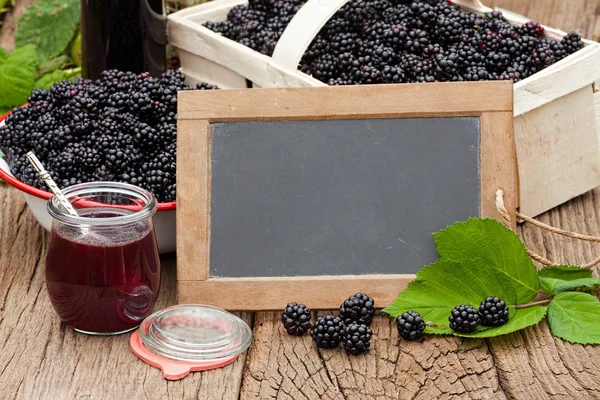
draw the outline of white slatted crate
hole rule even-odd
[[[600,46],[597,42],[585,41],[585,48],[532,76],[514,85],[514,129],[519,175],[519,208],[522,213],[536,216],[600,185]],[[169,41],[178,48],[183,72],[191,84],[201,81],[213,83],[224,89],[255,87],[325,86],[325,84],[297,70],[302,55],[323,26],[348,0],[308,0],[292,20],[278,42],[271,58],[226,38],[202,26],[204,22],[225,20],[230,9],[239,4],[247,4],[247,0],[215,0],[210,2],[180,11],[169,16]],[[477,0],[453,0],[459,7],[480,13],[492,11]],[[520,25],[529,19],[504,11],[505,17],[513,24]],[[567,33],[545,26],[547,36],[560,40]]]

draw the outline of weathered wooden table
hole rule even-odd
[[[552,337],[546,323],[504,337],[482,340],[467,340],[451,337],[430,337],[422,343],[410,343],[398,340],[394,325],[386,316],[378,316],[372,326],[375,336],[371,352],[365,356],[349,357],[341,350],[317,351],[309,337],[291,339],[283,330],[277,313],[241,314],[253,326],[254,340],[250,350],[231,365],[219,370],[193,374],[180,381],[166,382],[158,370],[139,361],[128,349],[129,334],[116,337],[91,337],[79,334],[62,325],[50,305],[44,282],[44,257],[48,243],[48,235],[35,221],[20,193],[0,183],[0,399],[136,399],[140,398],[199,399],[319,399],[443,399],[448,398],[583,399],[600,398],[600,347],[572,345]],[[494,4],[537,19],[544,24],[568,30],[578,27],[586,37],[600,38],[600,0],[501,0]],[[555,261],[574,264],[587,262],[600,253],[600,245],[584,243],[542,232],[533,226],[519,227],[519,234],[530,248]],[[543,222],[577,232],[600,235],[600,189],[572,201],[540,217]],[[155,308],[162,308],[175,303],[175,257],[163,258],[162,290]],[[15,16],[9,15],[0,36],[0,44],[10,46]],[[17,14],[21,12],[24,4],[33,0],[17,1]],[[600,268],[596,266],[595,275],[600,278]]]

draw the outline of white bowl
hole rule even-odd
[[[0,179],[4,179],[7,183],[16,188],[22,192],[31,211],[38,222],[47,230],[51,230],[52,219],[47,210],[47,200],[52,194],[44,192],[15,179],[11,173],[8,165],[4,159],[0,157]],[[159,207],[157,212],[153,218],[158,247],[160,254],[165,254],[174,252],[176,248],[176,217],[175,202],[171,203],[159,203]],[[0,117],[0,126],[4,125],[4,119],[6,116]]]

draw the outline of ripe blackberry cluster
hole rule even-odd
[[[236,5],[229,12],[226,20],[222,22],[208,22],[203,24],[208,28],[248,47],[259,52],[271,56],[276,44],[284,30],[304,2],[303,0],[249,0],[248,5]]]
[[[282,314],[282,321],[288,334],[295,336],[303,336],[311,327],[311,314],[310,309],[303,304],[297,304],[295,301],[287,305]]]
[[[450,326],[453,330],[463,333],[467,333],[474,332],[481,323],[481,317],[478,311],[471,306],[462,304],[457,306],[453,309],[449,318]]]
[[[173,70],[165,72],[157,79],[147,73],[137,74],[108,69],[97,81],[84,79],[56,82],[49,91],[36,89],[29,96],[28,105],[15,108],[5,121],[5,125],[0,130],[0,150],[5,156],[13,175],[24,183],[43,190],[48,190],[26,159],[25,154],[33,150],[59,186],[66,187],[75,184],[93,181],[117,181],[136,185],[151,191],[161,203],[174,201],[176,188],[176,129],[177,91],[193,89],[185,83],[183,73]],[[214,85],[199,83],[197,89],[205,90],[218,89]]]
[[[369,350],[372,333],[371,329],[367,325],[354,323],[349,325],[344,329],[343,336],[343,344],[346,351],[350,354],[356,355],[368,352]]]
[[[509,316],[509,310],[505,302],[497,297],[488,297],[482,301],[479,308],[479,312],[481,316],[481,321],[482,325],[487,326],[491,326],[493,327],[502,325],[508,322]]]
[[[345,301],[340,307],[339,316],[328,315],[321,317],[310,327],[310,310],[304,304],[288,303],[282,314],[282,321],[286,330],[290,335],[297,336],[303,335],[307,329],[311,328],[310,335],[318,348],[330,349],[338,347],[341,342],[347,353],[355,355],[368,352],[371,342],[372,332],[368,325],[372,322],[374,311],[374,300],[363,293],[357,293]]]
[[[407,311],[400,316],[396,319],[397,329],[400,336],[401,337],[406,340],[416,340],[422,338],[425,327],[425,323],[423,319],[419,313],[414,311]]]
[[[353,323],[368,325],[370,325],[375,311],[373,299],[366,295],[361,293],[356,293],[356,294],[347,299],[340,307],[339,312],[340,317],[343,319],[345,324],[349,325]]]
[[[341,318],[336,316],[328,315],[318,319],[312,328],[310,334],[318,348],[322,348],[329,349],[337,347],[343,339],[343,323]]]
[[[584,47],[579,34],[571,33],[559,42],[544,36],[544,28],[538,23],[531,21],[520,27],[512,26],[497,10],[482,16],[461,9],[445,0],[352,0],[340,9],[323,27],[304,54],[299,67],[301,71],[331,85],[450,81],[506,80],[520,81]],[[270,55],[283,30],[301,5],[301,0],[251,0],[248,6],[236,6],[230,12],[226,21],[205,23],[207,27],[266,55]]]
[[[473,332],[481,325],[491,327],[497,327],[506,324],[509,319],[509,309],[505,302],[497,297],[491,296],[484,299],[481,303],[478,310],[469,305],[462,304],[455,307],[449,316],[450,328],[461,333],[468,333]]]

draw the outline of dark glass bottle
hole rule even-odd
[[[164,0],[81,0],[82,67],[84,77],[96,80],[104,69],[116,69],[138,73],[149,71],[153,76],[157,76],[165,70],[166,60],[166,14]]]

